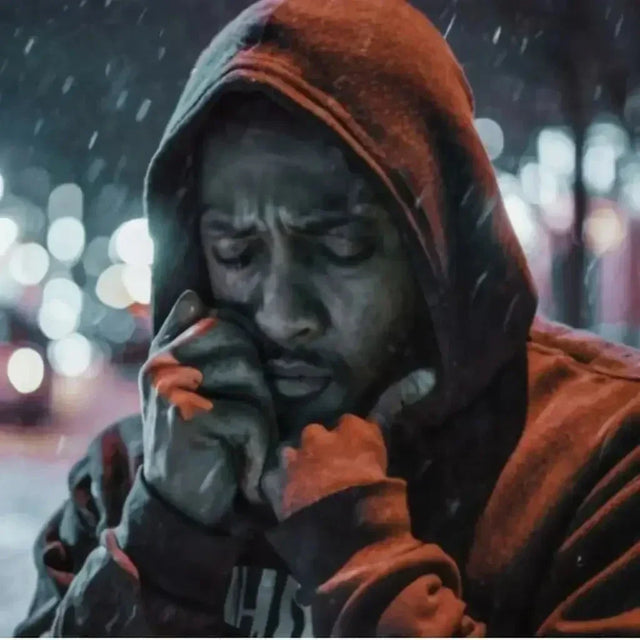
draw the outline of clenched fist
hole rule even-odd
[[[142,367],[140,381],[143,406],[144,476],[148,484],[177,509],[204,525],[215,525],[229,512],[237,492],[241,490],[250,502],[260,502],[259,484],[268,450],[274,446],[276,429],[271,397],[264,379],[257,351],[250,337],[228,313],[208,311],[194,292],[188,291],[180,297],[152,343],[148,360]]]

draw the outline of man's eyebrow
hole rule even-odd
[[[303,217],[300,221],[297,220],[288,225],[295,229],[303,231],[306,233],[321,233],[342,227],[357,226],[370,228],[375,222],[375,217],[369,214],[351,212],[347,214],[343,213],[317,212],[318,213]]]
[[[253,223],[249,221],[239,223],[231,219],[228,215],[205,209],[203,213],[203,229],[207,231],[222,234],[226,236],[239,237],[243,237],[253,235],[257,232],[257,226]]]

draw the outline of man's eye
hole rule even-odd
[[[212,252],[216,260],[221,263],[226,265],[238,267],[245,266],[250,261],[252,252],[252,244],[250,239],[238,238],[219,238],[212,243]]]
[[[323,246],[335,257],[344,261],[353,261],[362,260],[368,257],[373,253],[374,245],[372,241],[360,238],[358,239],[335,235],[327,235],[322,240]]]

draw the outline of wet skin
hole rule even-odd
[[[270,346],[265,372],[273,395],[281,438],[294,435],[312,421],[330,426],[345,412],[365,412],[372,389],[384,378],[406,344],[414,323],[417,291],[400,235],[372,182],[322,128],[286,116],[260,118],[253,114],[211,130],[203,145],[199,169],[200,231],[213,297],[222,306],[234,306],[256,326],[261,339]]]

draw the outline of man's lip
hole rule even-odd
[[[331,376],[330,372],[326,369],[321,368],[304,361],[282,358],[268,361],[266,366],[267,372],[270,377],[281,378],[292,378],[296,379],[303,378],[327,378]]]
[[[324,391],[331,382],[330,377],[285,377],[279,376],[272,379],[274,390],[278,396],[285,399],[289,402],[294,401],[308,400]]]

